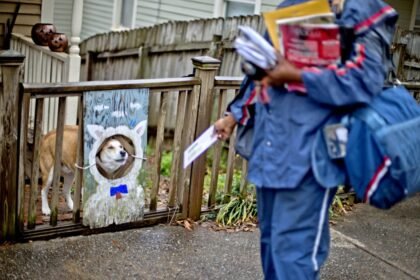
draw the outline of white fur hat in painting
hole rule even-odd
[[[97,184],[96,190],[86,201],[83,208],[83,224],[92,228],[98,228],[107,226],[113,224],[122,224],[142,220],[144,212],[144,194],[143,187],[137,183],[137,178],[142,166],[143,151],[142,144],[142,135],[146,132],[147,125],[147,121],[141,121],[132,130],[127,126],[110,127],[106,128],[99,125],[87,125],[87,129],[89,133],[93,138],[94,142],[89,154],[89,165],[91,165],[89,170]],[[120,135],[130,139],[133,143],[136,157],[130,169],[126,175],[120,178],[110,179],[106,177],[98,170],[97,163],[97,155],[103,143],[108,139],[116,135]],[[125,153],[121,152],[122,156]]]

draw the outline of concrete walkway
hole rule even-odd
[[[35,242],[0,247],[0,279],[190,279],[262,279],[259,256],[258,231],[234,233],[217,232],[201,227],[191,232],[179,227],[162,225],[153,227],[114,233]],[[321,272],[321,279],[353,280],[378,279],[402,280],[407,279],[420,279],[420,195],[403,203],[390,211],[380,211],[361,204],[356,205],[355,209],[332,227],[332,239],[330,259]]]

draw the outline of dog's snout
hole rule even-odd
[[[126,152],[124,151],[120,151],[120,155],[123,156],[127,155],[126,154]]]

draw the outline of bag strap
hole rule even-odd
[[[235,96],[233,100],[229,103],[227,107],[227,111],[229,112],[231,111],[230,108],[232,104],[239,100],[243,98],[245,94],[247,89],[251,83],[251,78],[246,75],[243,80],[240,86],[238,94]]]

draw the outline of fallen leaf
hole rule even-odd
[[[191,225],[191,223],[187,220],[185,220],[184,223],[184,228],[185,228],[190,231],[194,230],[193,229],[193,225]]]

